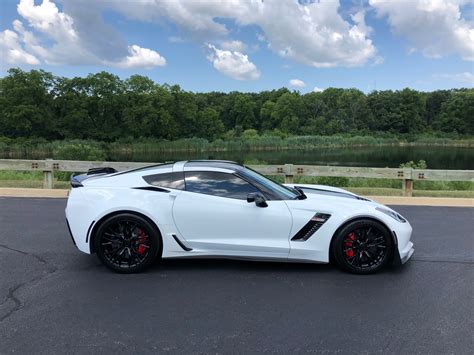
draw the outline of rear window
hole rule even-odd
[[[184,176],[183,172],[172,172],[170,173],[164,173],[145,176],[143,178],[147,183],[151,185],[160,187],[173,189],[184,190],[185,186],[184,180]]]

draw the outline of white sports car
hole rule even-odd
[[[413,255],[412,228],[406,219],[392,209],[339,188],[317,185],[279,184],[246,167],[233,162],[211,160],[207,161],[184,161],[119,172],[111,168],[92,169],[86,174],[72,177],[66,215],[73,242],[83,253],[96,253],[103,264],[116,271],[128,273],[141,271],[159,258],[194,257],[244,258],[248,259],[324,263],[333,261],[344,270],[360,274],[372,273],[389,264],[403,264]]]

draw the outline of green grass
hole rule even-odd
[[[0,187],[32,188],[43,188],[43,173],[38,171],[32,172],[24,171],[0,171]],[[69,181],[70,173],[61,172],[55,174],[54,183],[54,188],[63,189],[68,189],[70,185]]]

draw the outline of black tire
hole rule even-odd
[[[114,215],[104,220],[97,229],[94,240],[94,248],[100,261],[109,268],[117,272],[124,273],[135,273],[143,271],[155,261],[161,252],[162,245],[161,236],[156,227],[146,219],[134,214],[126,213]]]
[[[331,248],[332,257],[340,268],[345,271],[356,274],[370,274],[378,271],[387,265],[392,256],[393,250],[393,242],[390,233],[384,225],[376,221],[368,219],[357,220],[348,224],[341,229],[334,238]]]

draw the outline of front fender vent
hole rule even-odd
[[[331,215],[322,213],[316,213],[307,224],[304,225],[291,239],[291,241],[306,241],[329,219]]]

